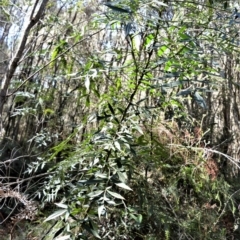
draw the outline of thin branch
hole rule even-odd
[[[27,178],[14,182],[3,184],[1,185],[8,186],[9,186],[22,183],[33,179],[36,178],[37,178],[50,175],[51,174],[53,173],[48,172],[46,173],[44,173],[32,176],[28,178]],[[0,179],[7,179],[10,177],[0,177]],[[11,178],[13,178],[12,176]]]
[[[19,85],[17,89],[16,89],[12,92],[6,95],[6,97],[10,97],[11,96],[15,93],[29,80],[38,73],[55,61],[62,56],[68,52],[77,45],[97,34],[103,30],[105,29],[103,28],[96,32],[90,35],[89,35],[78,42],[74,44],[68,48],[56,57],[47,63],[42,67],[36,71],[28,77]]]
[[[30,30],[33,28],[40,19],[43,14],[45,8],[48,1],[49,0],[43,0],[41,5],[35,17],[31,19],[30,19],[29,23],[26,28],[24,32],[17,51],[16,52],[15,56],[12,59],[10,63],[6,74],[3,80],[1,88],[1,97],[5,97],[6,95],[7,90],[10,84],[11,79],[13,76],[16,69],[21,58],[26,45]],[[0,102],[0,106],[4,103]],[[34,7],[33,12],[35,9]],[[2,112],[1,110],[0,113]]]

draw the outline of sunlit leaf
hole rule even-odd
[[[116,183],[117,186],[124,189],[132,191],[132,189],[124,183]]]
[[[101,195],[104,191],[100,190],[97,191],[93,192],[92,192],[88,194],[88,197],[93,198],[94,198]]]
[[[161,57],[162,57],[162,56],[167,49],[168,49],[167,46],[164,45],[160,47],[158,51],[158,56]]]
[[[114,144],[117,150],[118,149],[120,151],[121,151],[121,147],[119,142],[117,141],[115,141]]]
[[[108,193],[114,197],[118,199],[120,199],[124,200],[125,198],[120,195],[120,194],[107,190]]]
[[[110,205],[116,205],[115,201],[111,200],[106,200],[106,202]]]
[[[98,177],[103,179],[107,179],[108,178],[107,174],[98,172],[96,174],[95,172],[95,177]]]
[[[118,176],[120,181],[122,182],[126,182],[127,178],[127,174],[124,172],[117,171]]]
[[[88,94],[90,90],[90,79],[88,75],[86,75],[85,81],[85,85],[87,92]]]
[[[139,125],[135,125],[135,129],[141,134],[143,135],[144,134],[141,127]]]
[[[19,91],[14,94],[16,97],[20,97],[33,98],[35,97],[35,95],[29,92],[25,92]],[[39,101],[41,101],[40,99]]]
[[[61,203],[56,203],[54,204],[61,208],[67,209],[69,207],[65,204]]]
[[[168,5],[166,3],[158,1],[159,0],[154,0],[150,2],[153,3],[154,3],[160,6],[163,6],[168,7]]]
[[[71,235],[67,235],[63,236],[60,237],[54,239],[56,240],[70,240],[71,239]]]
[[[103,213],[105,209],[105,206],[104,205],[100,205],[98,208],[98,216],[100,220],[101,216]]]
[[[64,214],[69,210],[66,209],[63,209],[59,210],[55,212],[46,219],[45,218],[44,222],[58,218],[58,217],[63,215]]]

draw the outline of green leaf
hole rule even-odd
[[[90,79],[88,75],[87,75],[85,79],[85,86],[86,88],[88,94],[90,90]]]
[[[163,46],[162,45],[158,51],[158,56],[161,57],[168,48],[164,45]]]
[[[89,223],[88,225],[85,221],[82,225],[82,227],[94,236],[99,239],[101,239],[100,235],[99,235],[95,224],[90,220],[89,219]]]
[[[104,5],[105,5],[111,9],[118,12],[127,13],[131,13],[131,10],[123,8],[117,7],[113,5],[110,3],[104,3]]]
[[[151,45],[154,39],[154,35],[152,34],[150,34],[146,36],[145,40],[145,44],[143,44],[147,47],[150,46],[150,43]]]
[[[45,115],[50,115],[54,114],[54,110],[47,108],[46,109],[45,108],[43,112],[44,114]]]
[[[86,102],[85,102],[87,107],[91,106],[90,105],[90,95],[88,94],[86,98]]]
[[[142,215],[140,214],[135,215],[131,213],[130,212],[130,217],[135,220],[138,224],[141,224],[142,220]]]
[[[61,208],[66,209],[69,207],[65,204],[60,203],[56,203],[54,204]]]
[[[153,0],[154,3],[159,5],[162,6],[168,7],[168,5],[167,4],[163,2],[159,2],[158,0]]]
[[[119,179],[121,182],[125,182],[127,180],[127,176],[125,172],[123,172],[117,171],[117,172]]]
[[[131,213],[130,212],[130,217],[135,220],[138,224],[141,224],[142,220],[142,215],[140,214],[135,215]]]
[[[118,149],[120,151],[121,151],[121,147],[119,142],[117,141],[115,141],[114,144],[117,150]]]
[[[137,222],[140,224],[141,222],[142,224],[142,214],[138,214]]]
[[[90,179],[88,180],[79,180],[77,184],[80,186],[87,185],[93,185],[97,183],[101,183],[105,181],[102,179]]]
[[[192,93],[192,87],[189,87],[189,88],[179,91],[176,96],[186,96]]]
[[[135,125],[135,129],[142,135],[144,134],[140,126],[139,125]]]
[[[58,238],[54,239],[55,240],[70,240],[71,239],[71,235],[64,235],[66,236],[62,236]]]
[[[179,36],[184,40],[190,40],[191,38],[191,36],[185,33],[179,32]]]
[[[194,99],[197,103],[197,104],[201,106],[202,108],[207,109],[207,106],[205,101],[201,95],[197,92],[195,92],[194,95]]]
[[[112,107],[108,102],[108,106],[112,114],[115,115],[114,109]]]
[[[98,172],[96,174],[95,172],[95,177],[98,177],[104,179],[108,179],[108,178],[107,174],[102,173]]]
[[[116,183],[117,186],[124,189],[128,190],[133,191],[131,188],[124,183],[123,182],[121,183]]]
[[[33,98],[35,97],[35,95],[29,92],[25,92],[19,91],[14,94],[16,97],[20,97]]]
[[[114,121],[118,124],[120,124],[119,120],[115,117],[114,116]]]
[[[100,220],[103,210],[104,212],[105,206],[104,205],[100,205],[98,208],[98,216]]]
[[[60,235],[61,235],[65,228],[64,226],[62,227],[56,231],[53,237],[54,239]]]
[[[114,205],[115,207],[116,203],[112,200],[106,200],[106,202],[110,205]]]
[[[212,5],[213,5],[213,0],[209,0],[209,4]]]
[[[65,209],[60,209],[62,210],[59,210],[55,212],[46,219],[45,218],[44,222],[55,219],[60,216],[61,216],[67,212],[69,210]]]
[[[114,197],[118,199],[120,199],[124,200],[126,199],[119,194],[108,190],[107,191],[108,193]]]
[[[97,191],[93,192],[92,192],[88,194],[88,197],[93,198],[94,198],[101,195],[104,191],[100,190]]]

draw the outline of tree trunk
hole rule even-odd
[[[15,55],[14,55],[10,61],[6,72],[2,82],[1,84],[0,97],[0,137],[4,134],[3,123],[3,115],[4,105],[7,99],[7,97],[11,95],[13,93],[8,93],[9,85],[10,87],[11,80],[23,55],[30,31],[41,18],[42,17],[46,7],[48,0],[43,0],[39,7],[38,6],[38,0],[36,0],[36,1],[31,11],[29,22],[24,30],[21,40],[20,40],[18,48]],[[35,11],[37,11],[36,13],[35,15]]]

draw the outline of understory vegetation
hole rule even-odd
[[[0,234],[3,239],[65,240],[95,239],[176,240],[240,239],[240,189],[239,178],[240,112],[239,31],[240,15],[237,1],[194,0],[190,1],[153,0],[83,1],[48,1],[0,0],[0,165]]]

